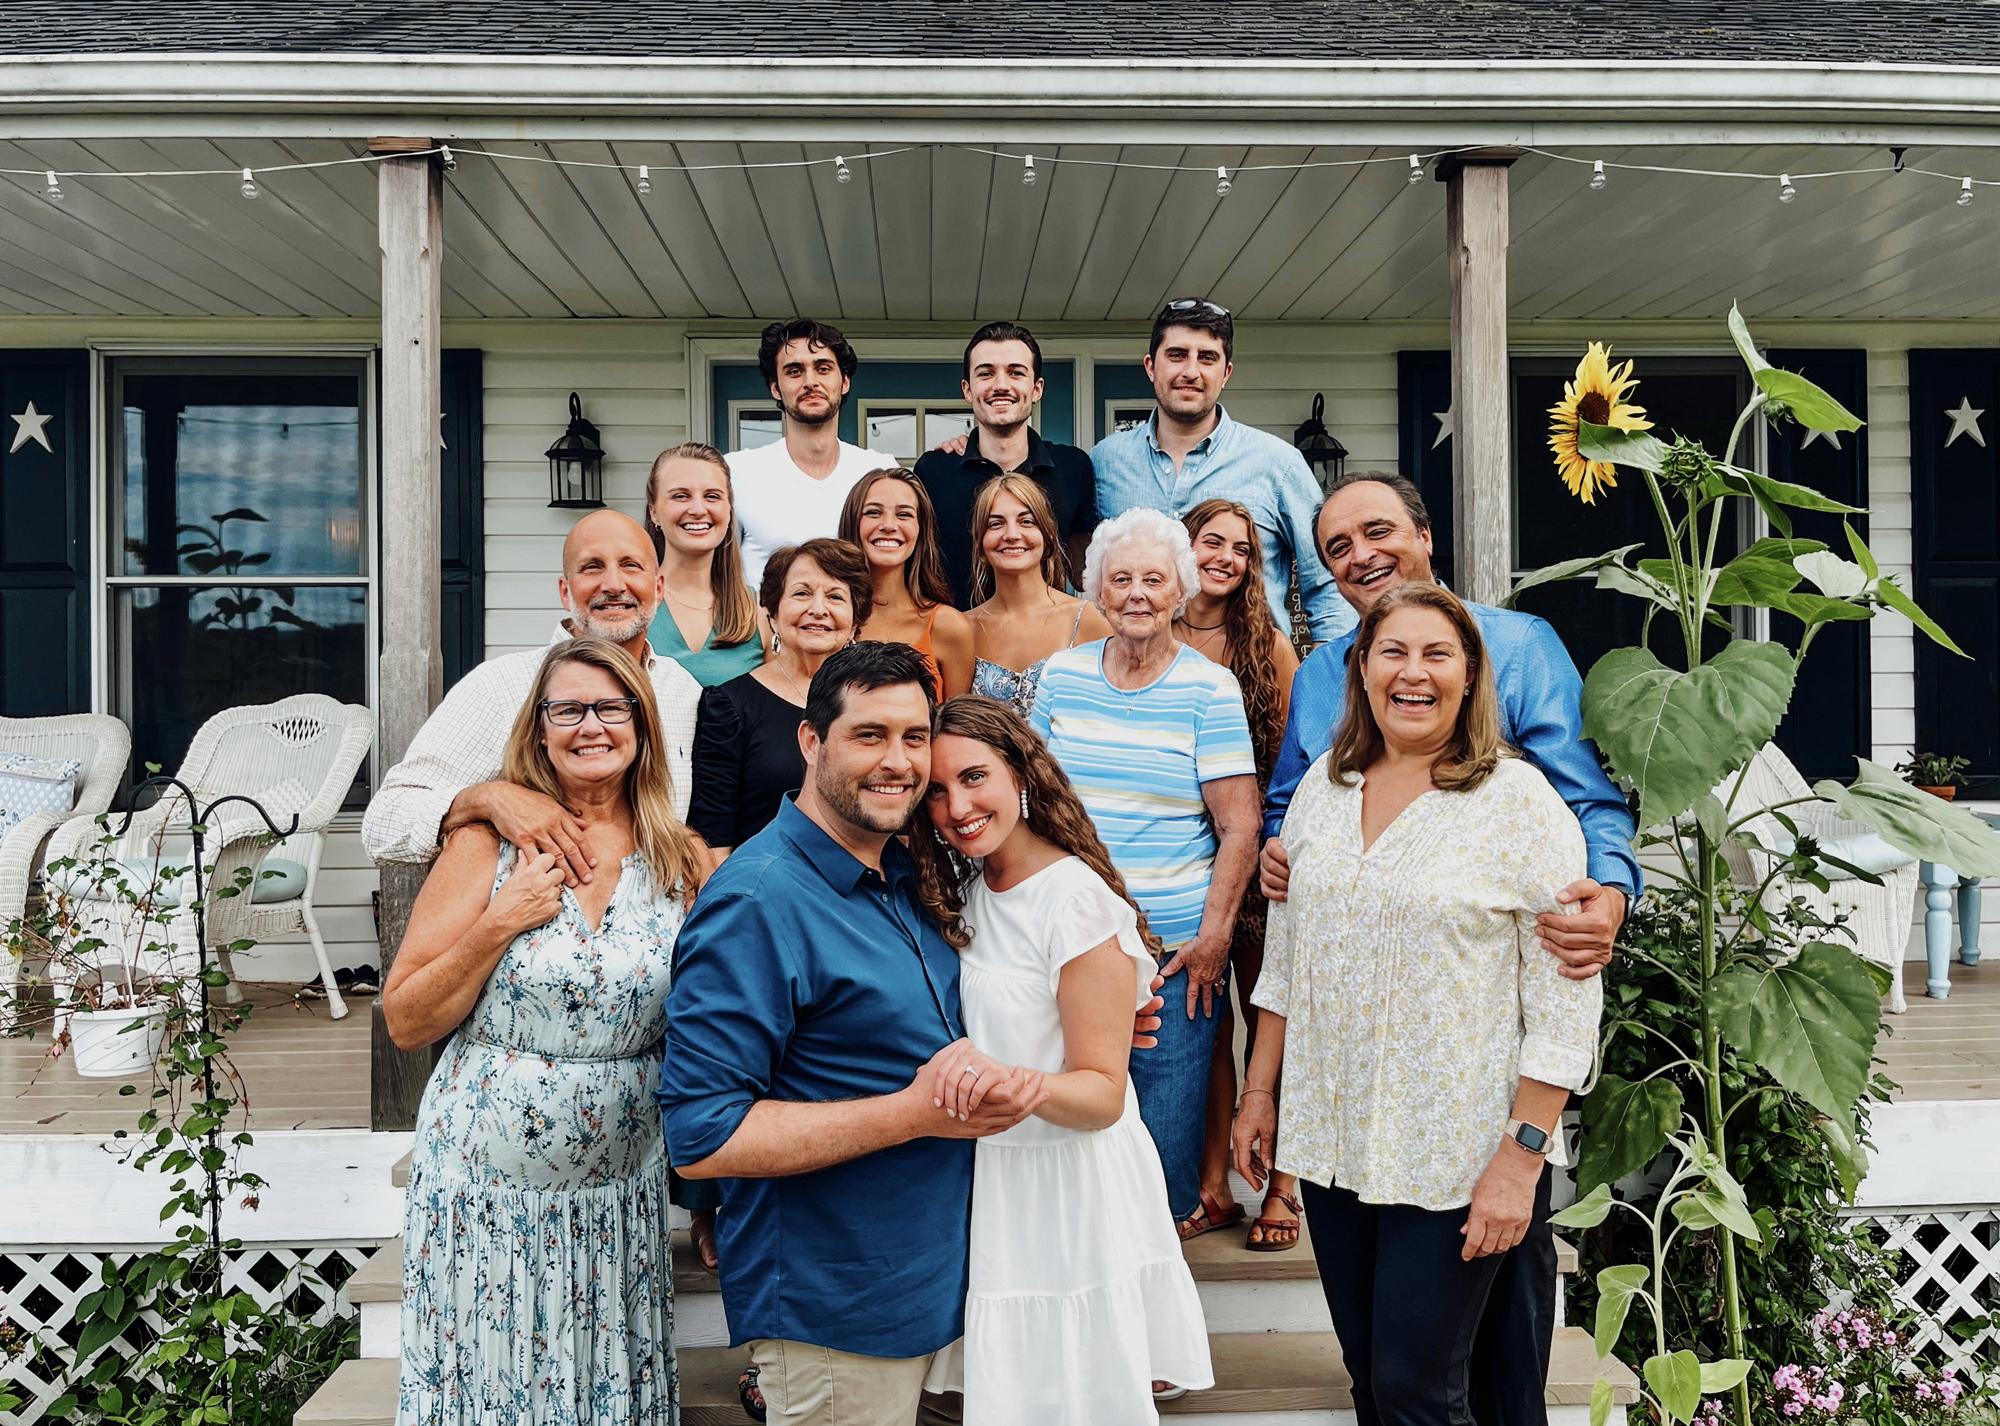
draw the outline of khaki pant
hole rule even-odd
[[[759,1373],[758,1384],[767,1406],[767,1426],[911,1426],[916,1420],[922,1387],[932,1356],[899,1359],[865,1356],[783,1339],[754,1339],[747,1345]]]

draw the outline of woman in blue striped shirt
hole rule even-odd
[[[1259,814],[1253,750],[1239,685],[1232,674],[1174,638],[1172,621],[1199,584],[1189,538],[1180,522],[1156,510],[1133,509],[1099,526],[1086,557],[1082,592],[1107,616],[1111,637],[1054,654],[1044,670],[1031,718],[1075,787],[1133,898],[1166,948],[1160,968],[1168,1007],[1157,1047],[1133,1058],[1131,1073],[1144,1120],[1160,1152],[1172,1211],[1184,1238],[1242,1220],[1242,1208],[1203,1194],[1199,1177],[1206,1089],[1234,922],[1255,858]]]

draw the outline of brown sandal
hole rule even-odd
[[[1273,1189],[1267,1196],[1267,1200],[1274,1198],[1286,1205],[1296,1215],[1291,1219],[1273,1219],[1261,1216],[1254,1220],[1249,1231],[1261,1230],[1268,1236],[1262,1241],[1250,1238],[1246,1232],[1245,1249],[1254,1252],[1279,1252],[1291,1250],[1297,1246],[1303,1229],[1303,1210],[1301,1201],[1291,1194]],[[1290,1231],[1290,1239],[1283,1241],[1272,1241],[1268,1234]]]
[[[1177,1223],[1177,1232],[1183,1242],[1213,1231],[1229,1228],[1243,1221],[1246,1212],[1240,1203],[1230,1202],[1226,1206],[1205,1191],[1200,1194],[1200,1205],[1195,1213]]]

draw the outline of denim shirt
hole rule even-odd
[[[903,1089],[938,1050],[962,1035],[957,957],[919,905],[910,855],[892,839],[883,850],[883,876],[866,867],[802,812],[788,795],[773,822],[734,851],[705,885],[678,936],[659,1093],[670,1157],[676,1163],[694,1163],[722,1149],[758,1100],[828,1102],[883,1095]],[[940,1349],[963,1334],[973,1143],[922,1137],[813,1172],[773,1178],[724,1180],[718,1231],[721,1288],[733,1346],[759,1337],[790,1340],[871,1356],[907,1359]]]
[[[1630,902],[1643,890],[1643,879],[1633,846],[1635,823],[1624,798],[1602,770],[1593,745],[1582,737],[1580,704],[1582,681],[1558,634],[1544,619],[1521,612],[1468,603],[1485,639],[1497,684],[1503,737],[1539,769],[1576,816],[1584,832],[1591,879],[1623,890]],[[1293,795],[1309,766],[1331,746],[1333,731],[1343,713],[1348,657],[1355,637],[1351,631],[1312,652],[1295,676],[1287,723],[1266,796],[1264,835],[1277,836]]]
[[[1180,517],[1204,500],[1221,497],[1249,508],[1262,546],[1263,576],[1270,608],[1281,629],[1289,627],[1287,598],[1294,571],[1314,640],[1325,641],[1355,626],[1357,616],[1337,591],[1332,575],[1317,555],[1314,530],[1322,494],[1301,454],[1281,438],[1236,422],[1219,406],[1217,427],[1184,456],[1179,471],[1157,440],[1158,411],[1143,425],[1109,435],[1092,449],[1099,516],[1106,520],[1134,507],[1149,507]]]

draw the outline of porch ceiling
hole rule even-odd
[[[619,170],[495,162],[467,152],[446,185],[444,285],[447,317],[770,317],[800,311],[849,320],[1145,321],[1168,294],[1207,293],[1250,320],[1442,319],[1448,310],[1442,185],[1408,185],[1403,164],[1242,174],[1244,166],[1358,158],[1366,151],[1294,147],[1070,146],[1039,155],[1040,183],[1023,188],[1018,163],[944,147],[854,163],[851,184],[838,184],[830,167],[675,172],[671,166],[796,160],[808,155],[797,145],[569,143],[494,146],[560,159],[654,166],[648,198]],[[1615,171],[1605,192],[1589,192],[1586,168],[1529,154],[1513,170],[1511,281],[1514,318],[1637,319],[1712,317],[1734,298],[1760,317],[2000,318],[2000,196],[1956,208],[1952,186],[1903,174],[1801,182],[1796,202],[1779,205],[1774,183]],[[0,178],[0,315],[375,316],[379,307],[375,181],[369,164],[263,175],[259,201],[240,199],[234,177],[64,181],[65,201],[48,203],[37,178]],[[0,167],[58,170],[263,167],[361,154],[358,140],[19,140],[0,144]],[[1719,146],[1596,152],[1610,161],[1795,173],[1884,163],[1882,149]],[[1048,156],[1202,167],[1193,173],[1048,163]],[[1911,150],[1909,164],[1958,172],[1966,152]],[[1218,200],[1213,169],[1229,166],[1235,191]]]

